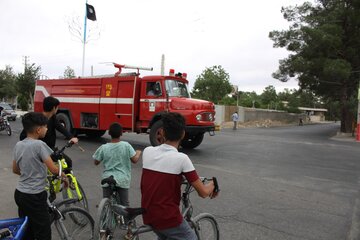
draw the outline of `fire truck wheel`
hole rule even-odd
[[[67,131],[71,133],[72,131],[72,129],[69,117],[68,118],[67,114],[63,113],[58,113],[56,116],[56,117],[58,120],[64,127]]]
[[[155,122],[152,126],[150,130],[150,134],[149,136],[150,142],[152,146],[157,146],[163,143],[164,143],[164,138],[162,128],[163,130],[163,124],[161,120]]]
[[[200,133],[198,134],[190,137],[186,137],[182,140],[181,145],[183,148],[190,149],[196,148],[198,146],[202,143],[204,137],[204,133]]]

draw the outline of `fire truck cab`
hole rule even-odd
[[[59,99],[61,103],[57,115],[58,120],[64,125],[66,129],[75,134],[85,134],[92,137],[101,137],[106,131],[112,122],[119,122],[126,132],[149,133],[150,142],[154,146],[161,144],[164,140],[162,133],[162,112],[177,112],[183,115],[186,121],[186,134],[181,144],[185,148],[194,148],[200,145],[206,132],[214,135],[214,126],[215,108],[214,103],[202,100],[191,99],[185,73],[176,73],[171,69],[168,76],[159,75],[140,77],[139,70],[151,70],[145,68],[114,64],[119,70],[115,75],[65,79],[37,80],[35,90],[34,111],[43,112],[42,103],[44,98],[51,95]],[[133,73],[121,73],[122,68],[138,69]]]

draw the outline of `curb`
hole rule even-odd
[[[346,240],[356,240],[360,239],[360,202],[359,195],[356,199],[353,209],[352,219],[351,220],[350,227]]]

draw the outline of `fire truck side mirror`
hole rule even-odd
[[[161,96],[162,95],[161,86],[160,82],[156,82],[154,86],[154,91],[156,96]]]

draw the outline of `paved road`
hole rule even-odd
[[[207,176],[218,176],[221,187],[221,196],[215,200],[201,199],[194,194],[192,198],[196,213],[204,211],[213,213],[219,221],[222,239],[295,240],[322,240],[359,239],[359,202],[360,144],[352,141],[338,141],[331,138],[340,126],[336,124],[325,124],[300,127],[296,126],[262,129],[240,129],[236,131],[224,129],[214,137],[207,136],[199,149],[184,151],[189,155],[200,175]],[[101,190],[99,186],[101,167],[95,167],[90,156],[100,144],[107,141],[107,137],[97,140],[90,140],[84,137],[80,139],[81,146],[87,150],[83,153],[74,147],[68,151],[74,162],[76,174],[84,187],[90,202],[91,213],[95,216],[96,204],[101,200]],[[16,215],[16,207],[13,201],[13,191],[16,185],[17,177],[10,172],[11,151],[18,137],[19,122],[12,123],[15,133],[10,138],[0,131],[0,204],[0,217],[10,217]],[[133,167],[133,178],[130,199],[132,206],[138,206],[140,198],[139,181],[141,173],[141,163]],[[125,134],[123,139],[130,142],[136,149],[142,149],[149,145],[147,135]],[[151,235],[141,239],[154,239]],[[64,144],[59,140],[58,145]]]

